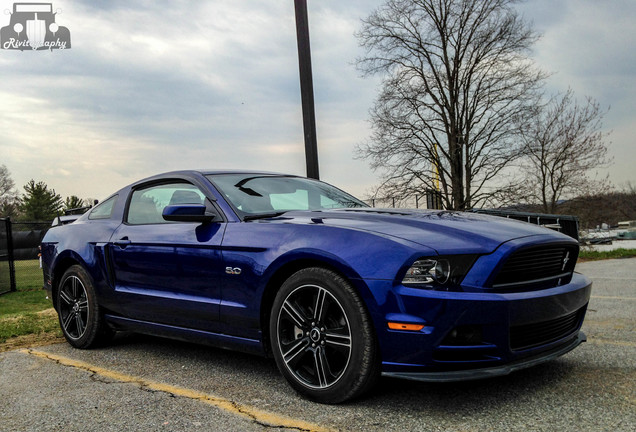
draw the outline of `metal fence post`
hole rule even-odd
[[[7,261],[7,267],[9,275],[9,291],[0,291],[0,294],[16,291],[16,282],[15,275],[14,256],[13,252],[12,231],[11,221],[9,217],[8,217],[0,219],[4,226],[3,228],[6,240],[6,254],[1,255],[3,261],[5,257]]]
[[[17,289],[16,285],[15,270],[14,254],[13,245],[12,223],[10,217],[8,217],[6,225],[7,233],[7,238],[8,256],[9,264],[11,292],[15,292]]]

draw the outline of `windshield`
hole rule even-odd
[[[361,207],[368,207],[365,203],[342,191],[332,186],[322,182],[305,178],[276,175],[232,174],[219,174],[207,176],[239,214],[241,217],[273,214],[294,210],[316,210]]]

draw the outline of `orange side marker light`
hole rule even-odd
[[[406,323],[388,322],[388,325],[389,329],[394,330],[416,331],[418,331],[422,330],[425,326],[421,324],[410,324]]]

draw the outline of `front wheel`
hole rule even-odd
[[[105,323],[97,301],[91,279],[85,270],[80,265],[74,265],[67,270],[62,277],[56,293],[56,307],[61,328],[65,338],[71,345],[77,348],[91,348],[109,340],[114,333]]]
[[[373,385],[380,374],[375,335],[366,309],[360,297],[347,280],[336,273],[322,268],[309,268],[298,271],[283,284],[274,301],[270,317],[270,332],[272,344],[272,351],[278,367],[292,387],[307,398],[324,403],[339,403],[360,395]]]

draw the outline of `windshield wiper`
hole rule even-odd
[[[260,219],[264,219],[277,217],[282,215],[283,214],[287,212],[285,211],[280,211],[282,212],[277,212],[267,213],[257,214],[247,215],[243,217],[243,220],[246,221]]]

